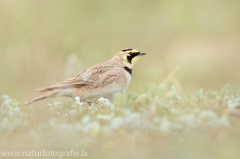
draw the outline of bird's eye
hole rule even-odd
[[[132,56],[132,52],[128,54],[130,55],[131,56]]]

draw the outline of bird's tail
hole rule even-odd
[[[54,90],[52,91],[47,93],[32,100],[32,101],[25,103],[25,105],[28,105],[41,100],[46,99],[44,98],[54,97],[60,92],[62,91],[60,90]]]

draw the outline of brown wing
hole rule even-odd
[[[105,74],[109,74],[109,71],[113,71],[112,70],[117,68],[119,66],[114,65],[111,61],[106,61],[108,62],[101,63],[93,66],[89,68],[84,70],[77,74],[73,77],[57,84],[53,85],[54,86],[45,87],[38,89],[37,90],[41,92],[54,90],[55,89],[65,89],[75,87],[81,87],[88,86],[88,85],[96,83],[96,84],[100,84],[103,82],[104,82],[101,77],[105,75]]]

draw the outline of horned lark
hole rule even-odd
[[[113,94],[118,92],[123,93],[125,92],[131,80],[132,72],[132,68],[135,63],[139,58],[147,53],[140,52],[134,49],[123,49],[118,52],[111,60],[93,66],[80,72],[73,77],[55,85],[38,89],[37,90],[41,92],[49,91],[45,94],[25,104],[27,105],[40,100],[51,97],[60,97],[58,96],[72,97],[79,96],[81,100],[84,100],[93,98],[97,99],[103,97],[109,99],[113,98]]]

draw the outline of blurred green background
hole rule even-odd
[[[116,1],[104,0],[98,1],[76,0],[10,0],[0,0],[0,94],[8,94],[12,97],[21,100],[26,101],[38,95],[36,88],[54,84],[72,76],[79,71],[101,62],[111,59],[122,48],[133,48],[148,54],[141,58],[136,64],[133,71],[133,77],[128,91],[135,93],[144,93],[149,83],[161,84],[168,74],[176,70],[175,79],[181,89],[187,92],[195,91],[201,89],[217,89],[224,84],[238,84],[240,80],[240,71],[239,67],[240,55],[240,0],[234,0],[157,0],[128,0]]]

